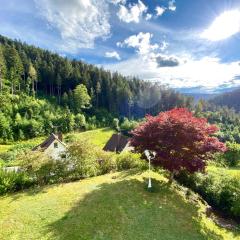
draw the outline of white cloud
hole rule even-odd
[[[170,0],[168,4],[168,9],[172,11],[176,11],[176,9],[175,0]]]
[[[152,14],[148,13],[147,13],[145,17],[145,18],[147,21],[151,19],[152,18]]]
[[[124,22],[128,23],[132,22],[139,23],[140,19],[142,16],[147,10],[147,8],[141,0],[138,0],[138,3],[134,4],[129,4],[129,6],[127,7],[121,4],[120,7],[120,8],[117,14],[120,20]]]
[[[173,67],[159,67],[157,62],[153,59],[143,59],[140,55],[122,62],[115,64],[105,65],[104,67],[110,70],[114,71],[118,71],[127,76],[137,76],[143,79],[147,80],[160,82],[174,88],[184,88],[203,87],[208,89],[213,90],[220,86],[229,87],[237,86],[240,84],[236,77],[238,75],[240,75],[240,71],[239,62],[222,63],[219,58],[206,57],[198,59],[194,59],[190,57],[186,58],[183,56],[177,59],[181,60],[181,64]]]
[[[231,11],[226,11],[217,17],[214,21],[206,30],[202,32],[201,37],[212,41],[217,41],[225,39],[234,35],[239,32],[240,32],[240,10],[229,10]]]
[[[123,47],[125,46],[135,48],[137,53],[141,55],[147,55],[160,47],[159,46],[158,44],[151,44],[151,38],[154,36],[152,35],[153,34],[140,32],[136,35],[133,35],[129,37],[122,42],[118,42],[117,45],[118,46]]]
[[[41,16],[46,20],[51,27],[59,32],[61,36],[63,41],[59,47],[60,49],[72,52],[74,52],[80,48],[92,48],[94,45],[94,41],[98,38],[106,38],[110,33],[109,13],[107,1],[103,0],[67,0],[69,1],[63,0],[54,1],[50,0],[35,0],[35,2],[40,11]]]
[[[126,0],[109,0],[111,4],[112,3],[116,5],[121,4],[125,4],[126,2]]]
[[[164,13],[166,9],[162,7],[158,6],[155,8],[156,14],[156,16],[160,16],[164,14],[162,13]]]
[[[117,53],[119,52],[113,51],[111,52],[107,52],[105,53],[105,57],[110,58],[116,58],[117,60],[121,60],[121,58],[119,54]]]

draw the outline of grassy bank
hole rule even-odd
[[[120,173],[110,174],[72,183],[49,186],[3,197],[0,198],[0,239],[4,240],[15,239],[56,239],[61,240],[102,239],[106,240],[111,239],[118,240],[147,239],[162,239],[166,240],[175,239],[189,240],[196,239],[240,239],[240,235],[236,232],[229,232],[218,227],[210,220],[200,213],[204,208],[198,203],[193,203],[186,201],[182,194],[166,183],[166,179],[161,175],[152,172],[152,176],[154,179],[155,191],[153,194],[145,190],[147,173],[138,174],[130,172],[122,172]]]

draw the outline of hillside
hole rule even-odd
[[[217,105],[222,106],[226,106],[230,108],[234,108],[236,111],[240,111],[240,101],[239,103],[240,95],[240,89],[238,89],[233,91],[225,93],[224,93],[215,97],[209,101]]]
[[[203,209],[203,206],[185,200],[181,193],[174,188],[169,188],[164,177],[155,173],[150,173],[154,180],[155,192],[147,192],[145,188],[147,173],[120,172],[84,180],[78,182],[49,186],[35,189],[15,194],[0,198],[1,207],[0,212],[1,217],[0,222],[0,237],[2,240],[13,239],[56,239],[61,240],[70,239],[74,240],[87,239],[121,239],[128,240],[136,239],[140,240],[147,239],[165,240],[176,239],[192,240],[199,239],[240,239],[239,233],[227,231],[219,228],[210,220],[200,213]]]
[[[114,118],[142,118],[148,113],[153,114],[176,107],[187,107],[191,108],[194,100],[159,84],[141,80],[134,77],[125,77],[117,73],[113,73],[78,60],[69,59],[48,51],[0,36],[0,123],[0,142],[7,142],[27,139],[48,134],[57,126],[59,130],[65,133],[75,130],[92,129],[99,127],[109,127],[112,123]]]

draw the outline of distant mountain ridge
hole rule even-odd
[[[240,111],[240,88],[237,89],[233,91],[221,94],[217,96],[210,100],[210,102],[220,106],[228,106],[229,108],[233,108],[237,111]]]

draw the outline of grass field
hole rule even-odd
[[[240,179],[240,167],[231,167],[227,168],[221,167],[212,166],[208,166],[207,170],[208,172],[212,172],[220,175],[229,175],[237,177]]]
[[[6,240],[39,239],[44,240],[48,239],[55,240],[111,240],[190,240],[213,239],[240,239],[240,233],[227,231],[219,228],[202,214],[203,206],[196,203],[192,203],[185,200],[181,193],[168,185],[165,178],[161,175],[154,173],[151,174],[154,179],[155,192],[149,192],[145,190],[147,173],[135,173],[131,171],[111,174],[106,175],[71,183],[48,186],[38,189],[34,189],[0,198],[0,240]]]
[[[109,128],[100,128],[102,129],[93,130],[80,133],[71,133],[71,135],[75,136],[77,140],[78,139],[83,138],[90,141],[91,142],[96,145],[97,145],[102,148],[106,143],[112,135],[114,132],[115,131]]]

